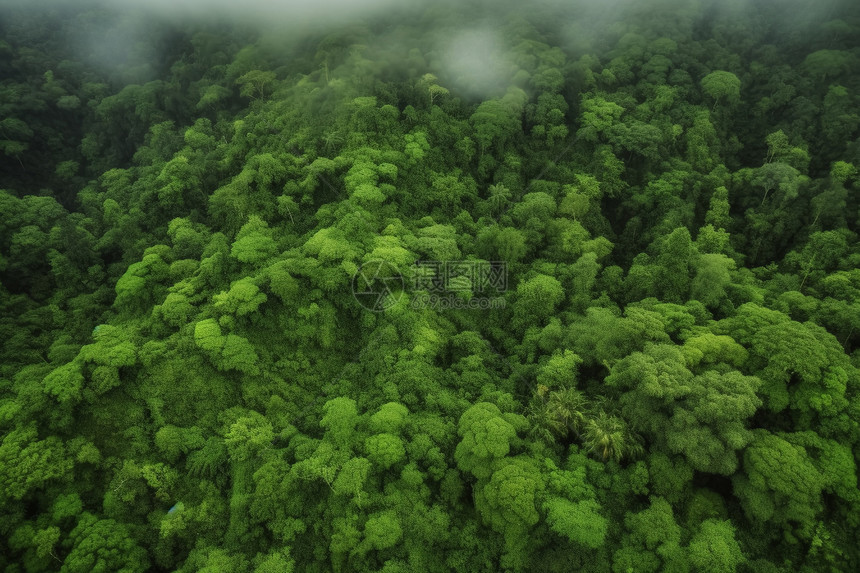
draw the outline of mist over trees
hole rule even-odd
[[[22,2],[0,1],[0,565],[8,573],[117,571],[308,572],[806,572],[859,570],[860,340],[860,6],[850,1],[543,1],[522,6],[491,2]]]

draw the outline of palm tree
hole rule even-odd
[[[549,444],[556,443],[558,438],[567,438],[571,432],[578,436],[583,426],[588,405],[588,400],[582,392],[572,388],[565,388],[555,391],[550,391],[545,385],[539,385],[535,395],[527,411],[527,417],[531,424],[529,432],[532,436],[540,439]]]
[[[548,405],[555,418],[565,427],[564,436],[571,432],[578,437],[582,430],[586,420],[586,413],[589,405],[588,400],[582,392],[573,388],[563,388],[559,390],[551,392],[549,396]]]
[[[618,463],[625,457],[631,457],[642,452],[641,438],[629,430],[624,420],[616,416],[610,415],[601,410],[586,423],[583,438],[583,444],[589,453],[597,453],[604,462],[612,458]]]
[[[329,131],[322,138],[325,145],[326,151],[330,151],[333,147],[343,142],[343,137],[338,133],[334,131]]]
[[[546,403],[536,399],[528,408],[526,415],[530,425],[528,432],[530,437],[540,440],[549,445],[554,444],[561,429],[557,421],[553,416]]]
[[[493,213],[497,215],[507,204],[512,195],[511,191],[504,184],[494,184],[489,186],[488,190],[490,195],[489,200],[490,204],[493,209]]]

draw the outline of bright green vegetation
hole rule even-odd
[[[106,8],[3,12],[0,24],[0,405],[0,565],[5,572],[568,572],[808,572],[860,570],[860,425],[860,6],[855,2],[659,2],[601,8],[572,1],[559,8],[491,9],[485,29],[468,31],[477,9],[452,6],[385,12],[304,35],[237,24],[118,17]],[[363,263],[380,260],[404,273],[418,260],[508,264],[504,305],[488,309],[416,307],[410,286],[394,293],[385,312],[366,311],[353,296],[353,278]],[[86,41],[112,26],[111,40],[117,66],[90,59]],[[462,278],[456,296],[465,301],[481,294]],[[494,38],[495,59],[469,52]]]

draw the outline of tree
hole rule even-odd
[[[567,349],[561,352],[555,352],[546,362],[541,368],[536,378],[537,382],[545,386],[549,389],[558,389],[562,390],[566,387],[572,387],[576,385],[577,375],[577,371],[582,362],[582,358],[570,350]]]
[[[179,327],[186,323],[194,316],[196,309],[187,296],[181,292],[171,292],[166,297],[164,301],[161,305],[156,305],[153,309],[153,316],[161,316],[165,322],[175,327]]]
[[[70,532],[63,544],[70,550],[63,563],[61,571],[71,573],[121,571],[126,571],[130,573],[147,571],[150,564],[146,551],[137,544],[126,525],[111,519],[101,519],[88,512],[84,512],[75,528]]]
[[[256,265],[261,264],[276,253],[278,249],[267,223],[257,216],[251,216],[238,233],[231,249],[231,255],[241,262]]]
[[[671,452],[684,454],[691,466],[700,471],[731,475],[737,467],[736,451],[744,447],[752,438],[745,424],[762,402],[756,395],[760,380],[742,375],[737,371],[720,374],[711,370],[695,377],[687,368],[681,352],[678,348],[667,345],[652,345],[643,353],[635,353],[615,364],[606,384],[631,388],[620,399],[625,416],[632,421],[634,428],[647,432],[652,439],[663,444]]]
[[[441,96],[450,94],[448,90],[437,83],[438,79],[432,74],[428,73],[421,77],[420,83],[422,88],[427,90],[429,97],[429,104],[432,108],[434,101],[434,99]]]
[[[85,383],[85,380],[80,362],[72,361],[55,369],[43,379],[43,383],[45,391],[56,397],[61,403],[66,403],[71,401],[75,402],[81,399],[81,391]]]
[[[690,285],[690,294],[692,299],[700,301],[706,306],[710,308],[718,307],[727,297],[727,289],[732,282],[731,274],[736,268],[735,261],[723,254],[713,253],[707,253],[700,256],[697,272]]]
[[[487,153],[494,148],[500,152],[504,146],[521,128],[520,118],[526,94],[517,88],[511,88],[509,92],[504,98],[487,100],[481,103],[476,110],[470,117],[470,122],[475,130],[476,139],[482,154]]]
[[[291,558],[289,549],[285,549],[273,552],[266,556],[253,571],[253,573],[293,573],[295,570],[295,561]]]
[[[657,260],[656,287],[665,300],[671,302],[682,302],[686,300],[690,284],[690,277],[693,265],[696,258],[696,252],[689,231],[686,227],[679,227],[661,239]]]
[[[608,528],[608,520],[599,513],[600,506],[593,500],[585,500],[577,502],[573,502],[560,498],[554,498],[544,505],[547,515],[546,520],[552,530],[556,533],[572,542],[581,544],[592,549],[597,549],[603,545]]]
[[[703,110],[696,114],[693,125],[686,133],[687,147],[686,158],[693,168],[706,173],[711,171],[720,161],[720,140],[712,121],[711,113]]]
[[[538,389],[527,411],[527,418],[530,424],[529,434],[539,438],[549,444],[554,444],[557,438],[566,439],[571,433],[578,437],[589,424],[587,415],[589,404],[584,394],[572,388],[562,387],[552,391],[547,385],[539,384]]]
[[[503,227],[494,226],[486,227],[480,231],[477,240],[481,254],[488,259],[497,259],[510,265],[514,265],[522,260],[528,252],[529,248],[527,244],[526,235],[521,231],[513,227]]]
[[[765,163],[778,162],[786,163],[802,172],[807,170],[810,158],[808,152],[804,149],[792,146],[787,135],[781,130],[779,130],[766,136],[766,141],[768,148],[768,152]]]
[[[323,407],[324,415],[320,421],[320,426],[326,429],[326,438],[340,447],[347,447],[355,441],[354,430],[358,420],[358,413],[355,401],[345,397],[339,397],[326,402]]]
[[[825,479],[814,466],[805,449],[801,446],[792,444],[779,436],[763,430],[757,430],[752,444],[745,450],[743,458],[743,471],[732,477],[735,495],[740,499],[746,515],[754,522],[784,524],[790,520],[802,526],[811,524],[822,508],[821,494]]]
[[[345,462],[338,473],[332,485],[332,491],[337,495],[349,496],[359,508],[363,506],[363,496],[365,485],[372,469],[372,464],[367,458],[359,457],[354,457]]]
[[[272,86],[276,78],[276,74],[270,71],[256,70],[251,70],[240,77],[234,82],[240,86],[241,95],[254,99],[258,99],[263,98],[271,92]]]
[[[687,497],[691,488],[694,472],[683,456],[670,456],[658,450],[649,454],[647,460],[647,466],[649,478],[649,487],[650,493],[660,496],[673,505],[678,503]]]
[[[728,191],[725,186],[721,186],[716,189],[711,197],[709,208],[705,218],[706,223],[710,224],[719,229],[727,229],[731,226],[730,205],[728,198]]]
[[[585,425],[583,436],[583,444],[587,451],[596,455],[603,461],[613,460],[619,462],[625,457],[635,455],[643,450],[638,442],[638,437],[631,433],[622,419],[601,411],[589,418]]]
[[[400,524],[392,511],[370,516],[365,524],[364,533],[364,539],[361,545],[369,549],[382,550],[390,548],[396,545],[401,538],[403,533]]]
[[[174,462],[181,456],[204,446],[205,442],[200,428],[194,426],[187,428],[183,428],[171,425],[165,425],[158,429],[155,435],[155,441],[156,447],[163,456],[170,462]]]
[[[737,76],[730,72],[724,71],[714,71],[704,77],[701,82],[702,89],[708,96],[714,100],[714,110],[719,102],[724,102],[730,104],[734,104],[739,100],[741,83]]]
[[[518,284],[516,292],[516,301],[514,305],[514,325],[518,328],[522,328],[527,325],[534,325],[541,324],[551,316],[557,305],[564,299],[564,289],[556,277],[540,274],[528,280],[523,281]]]
[[[86,365],[90,365],[89,381],[84,392],[84,397],[91,401],[97,396],[105,393],[120,384],[119,369],[134,366],[138,359],[138,350],[129,331],[109,325],[99,325],[93,335],[95,339],[94,343],[83,346],[80,351],[78,357]]]
[[[711,573],[734,573],[739,565],[743,564],[746,560],[739,545],[735,539],[735,529],[730,521],[720,521],[711,519],[704,522],[689,544],[690,562],[696,570]]]
[[[512,196],[512,192],[503,184],[499,183],[488,186],[489,196],[488,200],[492,208],[493,213],[497,216],[502,213],[504,209],[508,204]]]
[[[194,330],[194,343],[207,354],[219,370],[229,370],[234,369],[249,374],[259,374],[258,357],[254,348],[246,338],[233,334],[223,335],[221,328],[216,320],[209,318],[196,323]]]
[[[267,296],[259,290],[258,286],[248,277],[238,281],[231,286],[229,291],[224,291],[213,296],[213,307],[220,312],[237,316],[244,316],[257,310],[260,305],[266,302]]]
[[[613,553],[613,571],[620,572],[632,569],[645,572],[668,571],[673,570],[684,571],[689,568],[686,556],[680,545],[681,531],[675,519],[672,507],[665,499],[651,495],[649,507],[636,513],[627,512],[624,519],[624,525],[627,532],[620,548]]]
[[[684,453],[694,469],[716,473],[729,474],[735,470],[737,462],[734,452],[750,442],[750,434],[746,427],[746,420],[752,417],[761,402],[754,393],[760,382],[755,378],[743,376],[738,372],[730,372],[720,375],[713,371],[708,371],[693,379],[693,393],[685,402],[684,406],[675,410],[667,434],[667,441],[671,451]]]
[[[249,415],[240,417],[230,426],[225,435],[225,444],[231,459],[235,462],[244,462],[256,455],[262,450],[270,448],[274,437],[273,427],[270,421],[257,412],[251,411]]]
[[[505,419],[498,407],[493,404],[485,402],[480,402],[467,409],[460,418],[458,425],[458,433],[462,438],[456,448],[454,456],[460,469],[471,473],[480,479],[489,477],[492,473],[492,461],[506,457],[510,452],[511,442],[516,438],[517,432],[516,427]]]
[[[35,423],[22,427],[16,428],[5,435],[0,446],[0,494],[4,500],[12,499],[19,500],[53,480],[65,476],[71,471],[73,462],[67,455],[63,444],[57,436],[50,436],[44,439],[39,439]]]
[[[537,509],[538,501],[545,486],[542,475],[530,460],[515,458],[507,461],[493,473],[489,480],[479,482],[475,492],[475,506],[485,522],[494,530],[504,536],[506,553],[501,561],[511,569],[520,570],[526,565],[527,555],[525,551],[529,530],[539,522],[540,516]]]
[[[852,94],[844,85],[830,85],[827,93],[824,98],[824,113],[821,118],[822,138],[824,145],[831,145],[834,150],[840,150],[843,142],[851,140],[860,124],[860,116],[857,112],[856,107],[853,103]]]
[[[536,496],[543,486],[540,474],[535,472],[528,464],[511,461],[493,473],[490,479],[477,494],[476,503],[484,518],[496,531],[505,534],[521,534],[540,520],[535,504]]]
[[[781,321],[761,328],[750,339],[751,356],[763,381],[762,392],[767,398],[767,407],[777,413],[790,406],[794,410],[810,415],[814,413],[824,419],[837,416],[848,404],[846,398],[846,361],[837,341],[820,327],[807,323],[802,324],[792,321]],[[826,435],[833,430],[826,424],[818,430]]]
[[[370,421],[371,426],[375,431],[388,433],[397,435],[405,423],[409,412],[408,408],[396,402],[388,402],[380,407],[378,411],[371,416]]]
[[[608,101],[603,97],[585,94],[582,101],[582,126],[577,133],[578,137],[590,142],[598,142],[603,134],[619,121],[625,109],[612,101]]]
[[[147,248],[141,261],[130,265],[123,275],[117,280],[115,288],[116,294],[114,305],[119,309],[136,309],[160,299],[162,294],[161,283],[168,275],[168,265],[164,258],[169,259],[169,247],[163,245]]]
[[[369,460],[382,469],[388,469],[404,460],[406,456],[406,452],[402,441],[399,437],[386,433],[369,436],[365,441],[365,448]]]
[[[784,199],[791,199],[797,196],[800,185],[804,182],[805,178],[801,176],[798,170],[788,164],[787,163],[768,163],[757,169],[752,182],[756,186],[763,188],[764,192],[761,203],[763,205],[766,200],[768,195],[772,190],[777,189],[783,193]]]
[[[818,51],[808,54],[803,62],[803,66],[810,74],[823,81],[828,78],[836,78],[857,67],[857,57],[847,51],[833,50],[818,50]]]

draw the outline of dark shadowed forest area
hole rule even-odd
[[[791,573],[860,572],[860,171],[860,3],[850,0],[540,0],[529,3],[477,1],[40,1],[0,0],[0,568],[3,572],[426,573]]]

